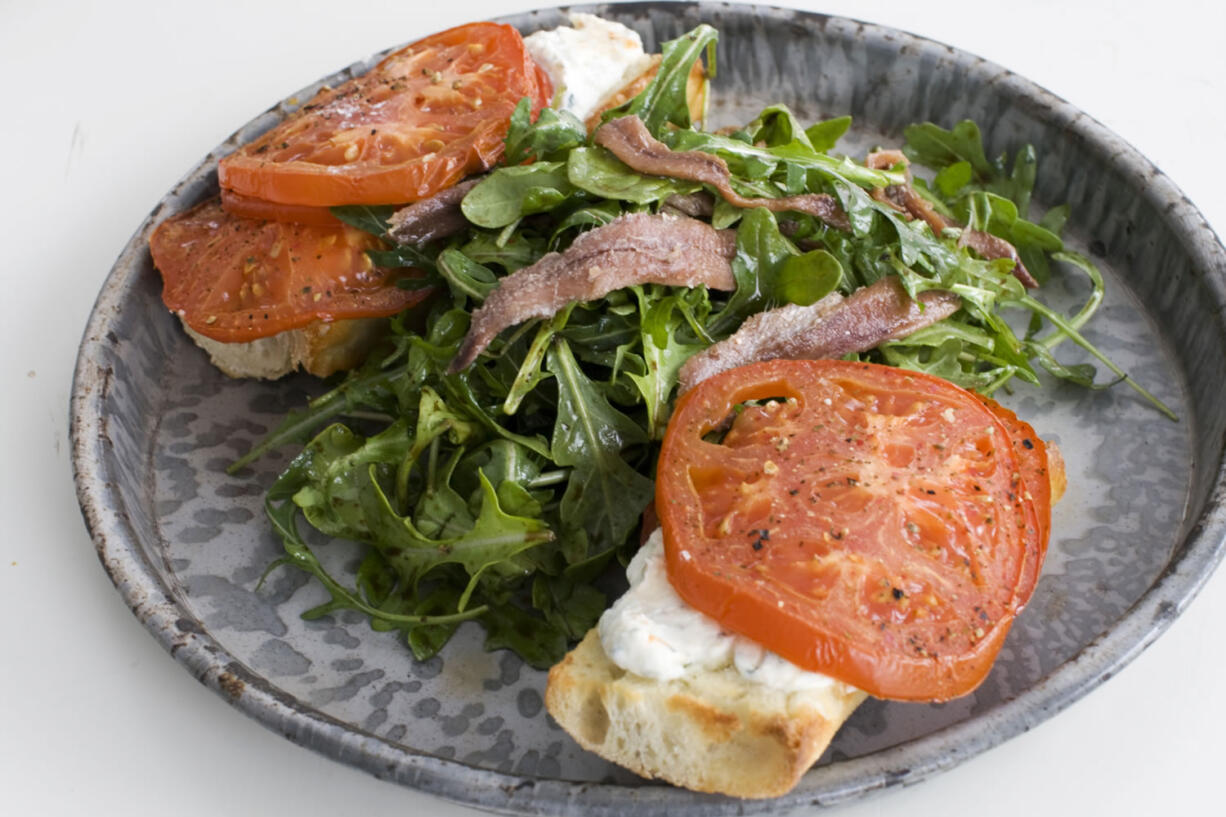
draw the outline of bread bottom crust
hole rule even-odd
[[[205,337],[184,324],[185,329],[194,342],[207,352],[213,365],[230,377],[243,378],[277,379],[300,368],[318,377],[325,377],[336,372],[353,368],[362,363],[370,349],[386,332],[387,318],[360,318],[330,322],[316,321],[300,329],[281,332],[272,336],[245,343],[225,343]]]
[[[866,693],[838,684],[815,690],[786,692],[744,679],[733,667],[701,672],[671,681],[658,681],[627,672],[608,660],[596,629],[592,629],[575,649],[550,670],[545,700],[548,712],[581,746],[644,777],[661,779],[688,789],[747,798],[772,798],[788,792],[824,751],[840,726],[866,697]]]

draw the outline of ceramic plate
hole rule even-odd
[[[204,159],[155,208],[116,263],[99,297],[80,350],[72,406],[75,467],[80,500],[101,560],[134,613],[184,667],[242,711],[292,740],[384,778],[474,806],[507,812],[623,814],[771,813],[853,798],[884,787],[915,782],[1035,725],[1096,686],[1149,644],[1184,607],[1218,561],[1223,549],[1222,444],[1226,415],[1220,396],[1226,377],[1226,252],[1192,206],[1151,164],[1100,125],[1031,83],[968,54],[891,29],[806,13],[729,5],[631,4],[594,9],[638,29],[650,49],[703,21],[722,30],[712,112],[715,125],[746,121],[766,103],[783,101],[806,120],[851,113],[856,122],[849,146],[899,145],[905,124],[930,119],[947,127],[966,117],[979,122],[991,154],[1032,143],[1039,149],[1038,207],[1070,202],[1072,244],[1098,261],[1108,277],[1109,297],[1090,328],[1090,337],[1180,414],[1180,423],[1167,421],[1123,387],[1094,392],[1069,386],[1019,387],[1007,402],[1062,448],[1068,461],[1070,492],[1054,513],[1054,538],[1038,592],[1015,625],[990,677],[975,694],[940,706],[869,701],[854,714],[818,765],[782,801],[744,802],[692,793],[640,780],[579,749],[542,711],[544,677],[507,652],[483,652],[479,633],[466,625],[438,658],[418,663],[392,633],[374,633],[358,615],[303,621],[301,613],[325,600],[324,590],[298,572],[280,569],[257,591],[257,581],[281,550],[262,515],[262,492],[292,452],[272,455],[237,477],[224,468],[318,386],[307,377],[266,383],[230,381],[214,370],[162,305],[146,242],[155,224],[216,192],[216,160],[273,125],[323,83],[335,84],[373,65],[374,57],[309,86],[248,124]],[[525,32],[562,23],[560,11],[545,10],[508,18]],[[1075,277],[1044,292],[1048,301],[1064,305],[1085,292]],[[338,569],[358,556],[342,544],[328,549]]]

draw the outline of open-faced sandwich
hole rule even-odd
[[[395,51],[362,76],[320,92],[282,123],[220,163],[221,196],[161,224],[150,242],[168,305],[226,372],[272,378],[300,366],[320,375],[356,366],[378,337],[386,344],[337,387],[295,415],[235,467],[284,442],[307,443],[270,488],[266,509],[291,564],[317,576],[330,598],[316,613],[358,609],[379,629],[399,630],[418,659],[435,655],[464,621],[484,627],[488,649],[509,648],[548,674],[547,709],[579,743],[637,772],[700,790],[764,798],[790,789],[865,696],[939,702],[979,685],[1038,580],[1064,472],[1057,451],[990,396],[1015,377],[1038,386],[1038,371],[1086,384],[1094,373],[1059,363],[1052,350],[1070,337],[1120,375],[1079,333],[1101,299],[1102,279],[1089,261],[1062,248],[1063,208],[1030,221],[1035,151],[988,159],[975,124],[910,126],[902,150],[874,149],[860,161],[834,151],[851,120],[843,116],[804,126],[784,104],[768,104],[755,119],[714,132],[698,127],[718,33],[702,25],[648,55],[629,28],[577,14],[569,27],[529,35],[489,22],[459,27]],[[328,536],[363,542],[366,554],[349,580],[329,574],[297,527],[301,519]],[[1080,270],[1093,291],[1071,318],[1031,294],[1049,275]],[[610,607],[599,578],[615,574],[628,561],[631,590]]]
[[[638,36],[623,26],[590,15],[575,14],[571,25],[524,38],[509,25],[476,22],[433,35],[389,54],[366,73],[333,88],[325,86],[284,121],[219,162],[220,196],[162,223],[150,239],[151,253],[164,281],[163,301],[181,320],[189,335],[225,374],[274,379],[299,368],[321,377],[357,366],[386,331],[386,318],[418,304],[432,290],[413,281],[420,276],[411,259],[388,251],[394,243],[342,221],[330,208],[376,208],[419,202],[400,217],[394,234],[400,242],[418,244],[466,227],[458,204],[471,185],[459,183],[500,163],[511,117],[521,99],[529,100],[531,116],[555,100],[578,117],[597,122],[600,111],[622,103],[643,89],[657,70],[661,57],[647,55]],[[690,98],[696,112],[702,109],[701,69],[692,73]]]
[[[550,672],[546,701],[550,712],[581,744],[639,773],[697,790],[746,797],[774,797],[791,789],[866,695],[911,701],[943,701],[972,691],[986,676],[1012,622],[1034,590],[1047,545],[1051,505],[1063,490],[1063,465],[1031,428],[1010,412],[938,378],[876,364],[828,360],[770,360],[727,370],[698,384],[678,401],[658,461],[655,506],[661,525],[629,564],[630,591],[613,604],[579,646]]]

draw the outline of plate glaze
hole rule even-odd
[[[216,160],[273,125],[298,103],[285,101],[247,125],[210,154],[156,207],[117,261],[89,321],[79,356],[72,405],[74,457],[80,501],[103,564],[134,613],[190,672],[242,710],[291,740],[385,778],[478,807],[507,812],[645,814],[784,812],[917,781],[1035,725],[1094,687],[1152,642],[1191,598],[1223,554],[1222,444],[1226,415],[1219,398],[1226,375],[1226,252],[1192,206],[1148,161],[1092,120],[1022,78],[962,52],[889,29],[806,13],[727,5],[641,4],[594,8],[641,31],[649,49],[705,20],[723,32],[712,110],[714,125],[745,121],[768,102],[785,101],[805,120],[851,112],[858,126],[843,148],[900,143],[903,125],[928,118],[946,126],[968,116],[980,122],[990,154],[1033,142],[1041,156],[1035,197],[1041,206],[1070,201],[1072,245],[1095,256],[1108,278],[1109,298],[1090,328],[1091,338],[1180,413],[1181,423],[1168,423],[1124,388],[1094,393],[1067,386],[1019,388],[1008,402],[1062,447],[1069,463],[1070,493],[1056,510],[1049,558],[1033,601],[1016,623],[992,675],[974,695],[940,706],[870,702],[860,708],[797,790],[778,801],[748,802],[698,795],[638,779],[580,750],[542,711],[544,677],[507,653],[484,653],[477,630],[464,627],[438,659],[417,663],[391,633],[376,633],[357,615],[304,622],[299,615],[325,599],[325,592],[302,575],[279,569],[257,592],[258,578],[281,551],[262,516],[262,491],[292,452],[282,452],[231,478],[223,468],[319,386],[305,376],[268,384],[231,381],[215,372],[160,303],[160,284],[145,247],[154,224],[216,192]],[[563,15],[554,9],[508,18],[525,31],[558,25]],[[374,56],[290,96],[299,101],[372,65]],[[1042,293],[1052,303],[1069,303],[1080,291],[1076,278]],[[339,568],[357,558],[355,548],[327,547],[328,563]]]

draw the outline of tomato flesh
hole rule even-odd
[[[398,204],[419,200],[450,186],[471,173],[487,169],[500,160],[510,115],[522,97],[532,98],[535,112],[548,103],[553,92],[548,80],[531,59],[517,30],[507,25],[484,22],[461,26],[428,37],[388,56],[367,73],[333,88],[323,88],[305,105],[273,129],[219,162],[220,186],[244,197],[278,204],[323,207],[351,204]]]
[[[390,316],[418,302],[428,295],[428,290],[399,288],[396,281],[408,274],[404,271],[390,271],[374,266],[365,252],[384,247],[376,237],[348,226],[320,227],[239,218],[225,212],[215,198],[161,223],[150,238],[151,255],[164,280],[163,302],[193,329],[210,338],[224,342],[246,342],[305,326],[313,321]]]
[[[662,523],[670,581],[688,603],[801,667],[833,676],[881,698],[942,701],[969,692],[984,679],[1013,619],[1033,588],[1046,528],[1041,492],[1025,490],[1030,471],[1021,466],[1008,427],[978,397],[935,377],[858,362],[774,360],[730,370],[701,383],[680,398],[664,440],[657,470],[656,508]]]

